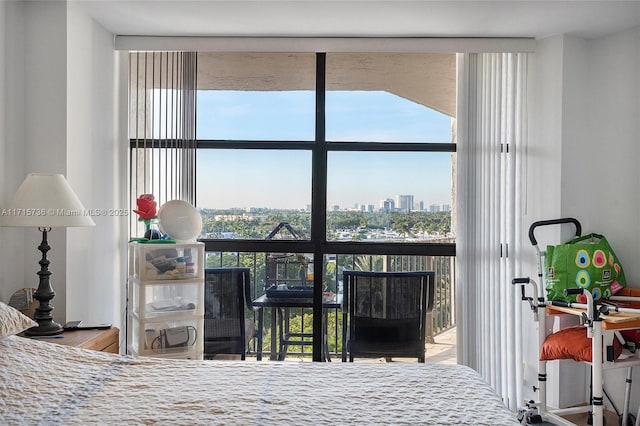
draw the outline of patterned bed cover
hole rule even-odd
[[[402,363],[338,363],[225,361],[203,361],[141,358],[137,359],[12,336],[0,340],[0,424],[156,424],[160,425],[267,424],[351,424],[374,425],[384,424],[475,425],[517,425],[515,414],[508,410],[486,382],[473,369],[457,365]]]

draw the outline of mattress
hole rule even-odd
[[[297,424],[402,424],[509,425],[518,424],[515,414],[508,410],[486,382],[473,369],[458,365],[406,363],[332,363],[252,361],[215,361],[136,358],[98,352],[41,341],[12,336],[0,339],[0,424],[155,424],[160,425]]]

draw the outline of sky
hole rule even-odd
[[[311,201],[311,151],[235,150],[199,150],[197,160],[197,205],[202,208],[263,207],[271,208],[304,209]],[[348,208],[361,204],[371,204],[378,208],[380,200],[400,195],[413,195],[415,202],[424,201],[426,208],[431,204],[451,204],[451,153],[330,152],[328,156],[328,204]],[[264,92],[238,91],[198,91],[197,139],[281,140],[314,140],[315,100],[313,91]],[[424,106],[389,93],[380,91],[336,91],[326,93],[326,139],[330,141],[451,142],[451,118]]]

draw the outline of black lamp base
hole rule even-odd
[[[27,336],[44,336],[60,334],[64,331],[63,327],[58,323],[53,320],[50,324],[46,325],[41,325],[28,329],[23,333]]]
[[[43,235],[41,243],[38,248],[42,252],[42,257],[39,263],[42,268],[38,271],[39,279],[39,285],[33,296],[40,303],[35,310],[34,319],[39,325],[25,331],[25,335],[30,336],[41,335],[45,336],[59,334],[63,332],[63,327],[58,323],[54,321],[51,312],[54,309],[50,302],[55,296],[50,280],[51,273],[48,268],[50,262],[47,258],[46,254],[50,249],[47,239],[47,235],[51,228],[39,228]]]

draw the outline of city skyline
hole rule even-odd
[[[379,211],[383,210],[396,211],[403,211],[407,209],[395,207],[395,202],[393,206],[386,208],[381,204],[389,199],[381,200],[378,204],[354,202],[348,205],[343,205],[327,203],[327,211],[352,211],[356,210],[363,211]],[[417,201],[409,211],[445,212],[451,211],[451,204],[447,203],[440,204],[438,203],[432,203],[428,204],[422,201]],[[240,210],[249,212],[253,211],[257,211],[265,209],[270,210],[278,210],[278,208],[274,208],[262,206],[235,206],[233,207],[222,208],[200,207],[204,209],[215,210]],[[282,208],[286,210],[311,211],[311,204],[307,204],[306,206],[298,208]]]
[[[327,211],[351,211],[355,210],[364,211],[378,211],[382,210],[395,211],[428,211],[430,212],[451,211],[451,204],[447,203],[427,203],[423,200],[420,200],[412,202],[410,208],[406,208],[406,206],[399,206],[396,200],[402,196],[410,196],[414,200],[415,200],[415,196],[406,194],[408,195],[398,195],[380,200],[377,204],[367,202],[363,203],[359,202],[355,202],[348,206],[330,203],[327,204]],[[306,211],[310,210],[310,205],[307,205]]]

